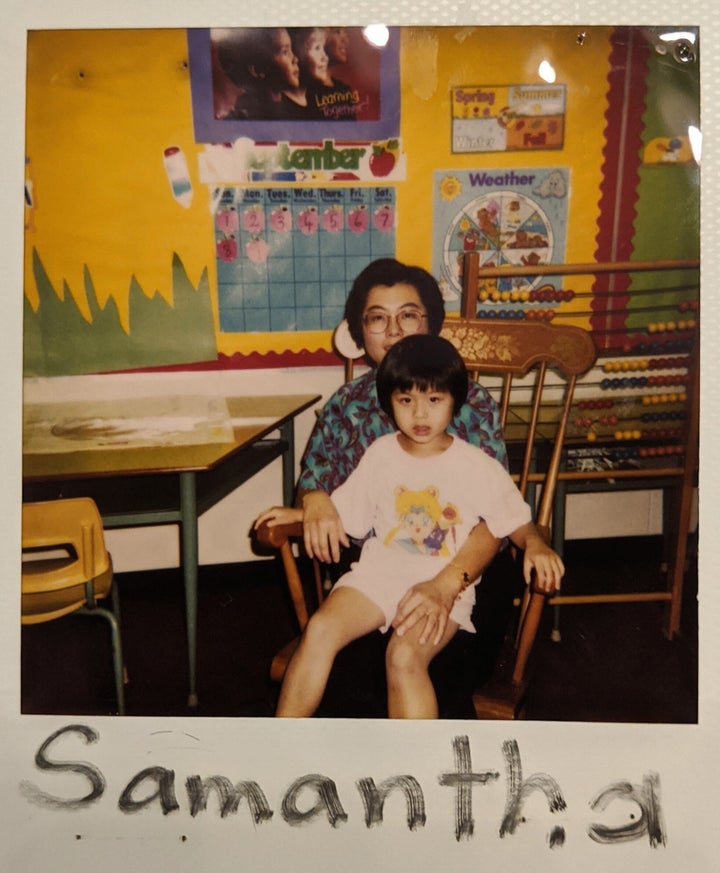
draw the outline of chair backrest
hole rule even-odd
[[[22,580],[22,612],[24,622],[50,620],[86,605],[94,606],[94,596],[105,596],[109,585],[103,584],[102,590],[94,589],[90,583],[111,576],[111,561],[105,545],[101,515],[91,498],[70,498],[58,500],[24,503],[22,509],[22,543],[23,557]]]
[[[501,420],[506,442],[511,454],[516,444],[522,447],[520,469],[511,471],[523,496],[527,497],[529,483],[538,483],[541,487],[540,499],[535,512],[535,522],[543,536],[550,542],[550,526],[554,497],[562,458],[563,446],[577,377],[589,370],[596,358],[596,351],[590,335],[580,328],[535,322],[487,319],[447,318],[440,334],[456,346],[474,379],[484,384],[489,377],[497,377]],[[534,643],[545,599],[541,593],[531,590],[524,599],[516,642],[516,655],[512,672],[512,682],[518,685],[523,682],[528,659]],[[513,399],[522,394],[522,403]]]
[[[488,377],[499,377],[499,407],[506,443],[524,443],[521,469],[514,474],[521,492],[526,497],[530,480],[543,483],[543,491],[535,523],[544,528],[549,527],[553,496],[559,471],[564,440],[577,377],[588,371],[597,357],[590,334],[580,328],[525,321],[504,321],[489,319],[447,318],[440,333],[457,348],[473,378],[483,384]],[[520,393],[529,399],[515,402],[512,394],[517,387],[516,377],[524,377]],[[555,371],[555,379],[548,378],[550,369]]]

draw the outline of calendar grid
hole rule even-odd
[[[342,318],[347,294],[354,278],[371,260],[395,255],[395,192],[393,187],[279,188],[252,188],[228,187],[223,192],[214,218],[220,323],[221,332],[264,332],[333,330]]]

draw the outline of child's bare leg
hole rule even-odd
[[[338,652],[352,641],[382,626],[385,621],[385,616],[378,606],[358,590],[346,586],[333,591],[310,620],[303,634],[299,645],[288,666],[282,686],[276,713],[276,717],[309,717],[314,713],[321,701],[334,659]]]
[[[394,633],[389,642],[386,657],[386,668],[388,687],[388,714],[390,718],[434,719],[438,717],[438,706],[435,691],[428,673],[430,662],[450,641],[458,629],[458,624],[449,620],[443,636],[437,645],[427,642],[421,645],[419,641],[422,623],[421,621],[400,638]]]

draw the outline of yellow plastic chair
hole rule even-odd
[[[22,504],[22,625],[29,625],[51,621],[73,613],[103,616],[110,623],[118,713],[125,715],[124,688],[124,672],[119,620],[119,597],[113,579],[112,561],[105,544],[101,517],[94,501],[89,498],[75,498]],[[98,606],[97,601],[111,596],[112,611]]]

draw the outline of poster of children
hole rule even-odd
[[[197,141],[231,141],[241,134],[253,140],[299,140],[320,135],[346,140],[367,136],[396,135],[399,118],[397,78],[397,35],[387,28],[317,26],[295,27],[276,26],[224,28],[191,31],[188,36],[194,95]]]

